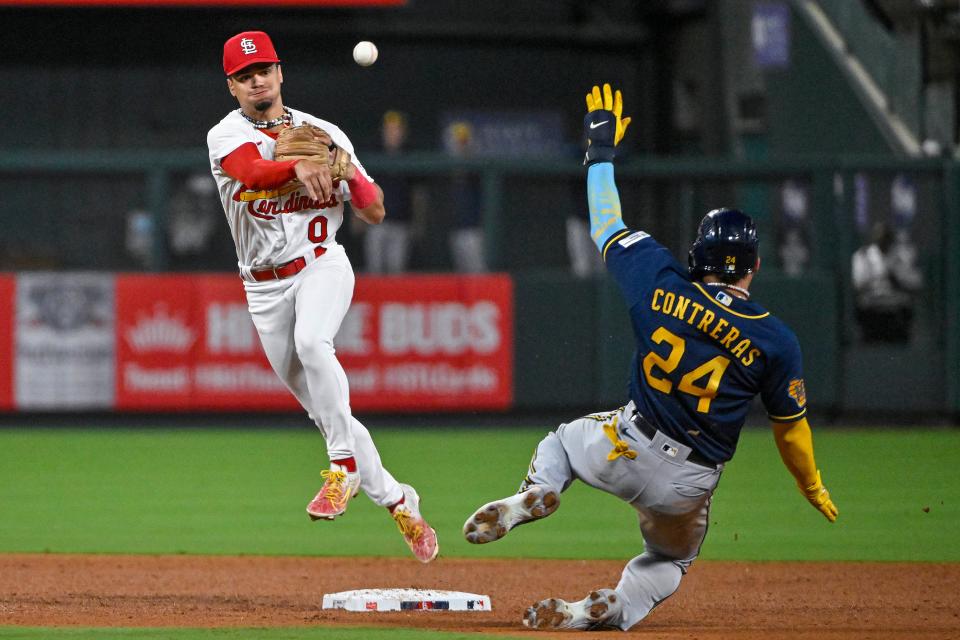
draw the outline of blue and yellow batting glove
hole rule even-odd
[[[602,94],[599,86],[594,86],[591,92],[586,95],[587,113],[584,119],[584,133],[589,142],[583,164],[588,166],[597,162],[611,162],[616,155],[615,148],[623,138],[627,128],[631,121],[631,117],[622,117],[622,95],[619,89],[614,93],[609,84],[603,84]]]

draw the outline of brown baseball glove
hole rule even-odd
[[[329,134],[321,128],[311,124],[303,124],[298,126],[285,128],[279,134],[277,138],[274,159],[278,161],[297,159],[305,159],[321,164],[329,165],[332,180],[345,179],[351,159],[350,154],[341,148],[334,144]]]

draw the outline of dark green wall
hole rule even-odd
[[[515,273],[515,404],[518,409],[554,409],[561,406],[611,408],[627,401],[627,385],[634,342],[626,309],[619,292],[608,277],[592,280],[578,280],[562,272]],[[822,410],[835,408],[839,400],[840,347],[837,329],[839,321],[837,297],[829,294],[836,286],[828,274],[812,274],[803,280],[789,279],[773,274],[758,274],[753,289],[755,298],[794,330],[802,344],[808,396],[816,407]]]
[[[768,147],[779,153],[812,153],[824,155],[860,153],[890,153],[889,146],[830,55],[804,21],[794,12],[792,18],[790,64],[786,69],[767,71],[764,75],[768,95]]]

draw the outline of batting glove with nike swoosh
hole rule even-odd
[[[611,162],[616,154],[615,148],[621,141],[631,121],[630,117],[622,117],[622,95],[620,90],[612,91],[610,84],[603,84],[602,94],[599,86],[594,86],[591,92],[586,95],[587,113],[584,119],[584,130],[588,145],[583,165],[589,166],[597,162]]]

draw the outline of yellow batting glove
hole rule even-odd
[[[623,105],[621,90],[612,91],[611,84],[605,83],[602,90],[602,96],[600,86],[593,86],[591,93],[586,94],[587,111],[590,113],[599,110],[604,110],[612,112],[616,121],[616,126],[614,140],[614,146],[618,145],[623,138],[632,119],[628,117],[622,118]]]
[[[836,521],[838,514],[838,510],[832,500],[828,491],[821,481],[820,471],[817,471],[817,479],[815,483],[806,487],[799,487],[808,501],[826,517],[831,522]]]
[[[584,119],[584,136],[589,142],[584,162],[588,166],[598,162],[612,162],[616,154],[615,148],[623,138],[627,128],[631,121],[630,117],[622,118],[622,93],[618,90],[614,93],[609,84],[604,84],[602,94],[599,86],[594,86],[591,92],[586,95],[587,113]]]

